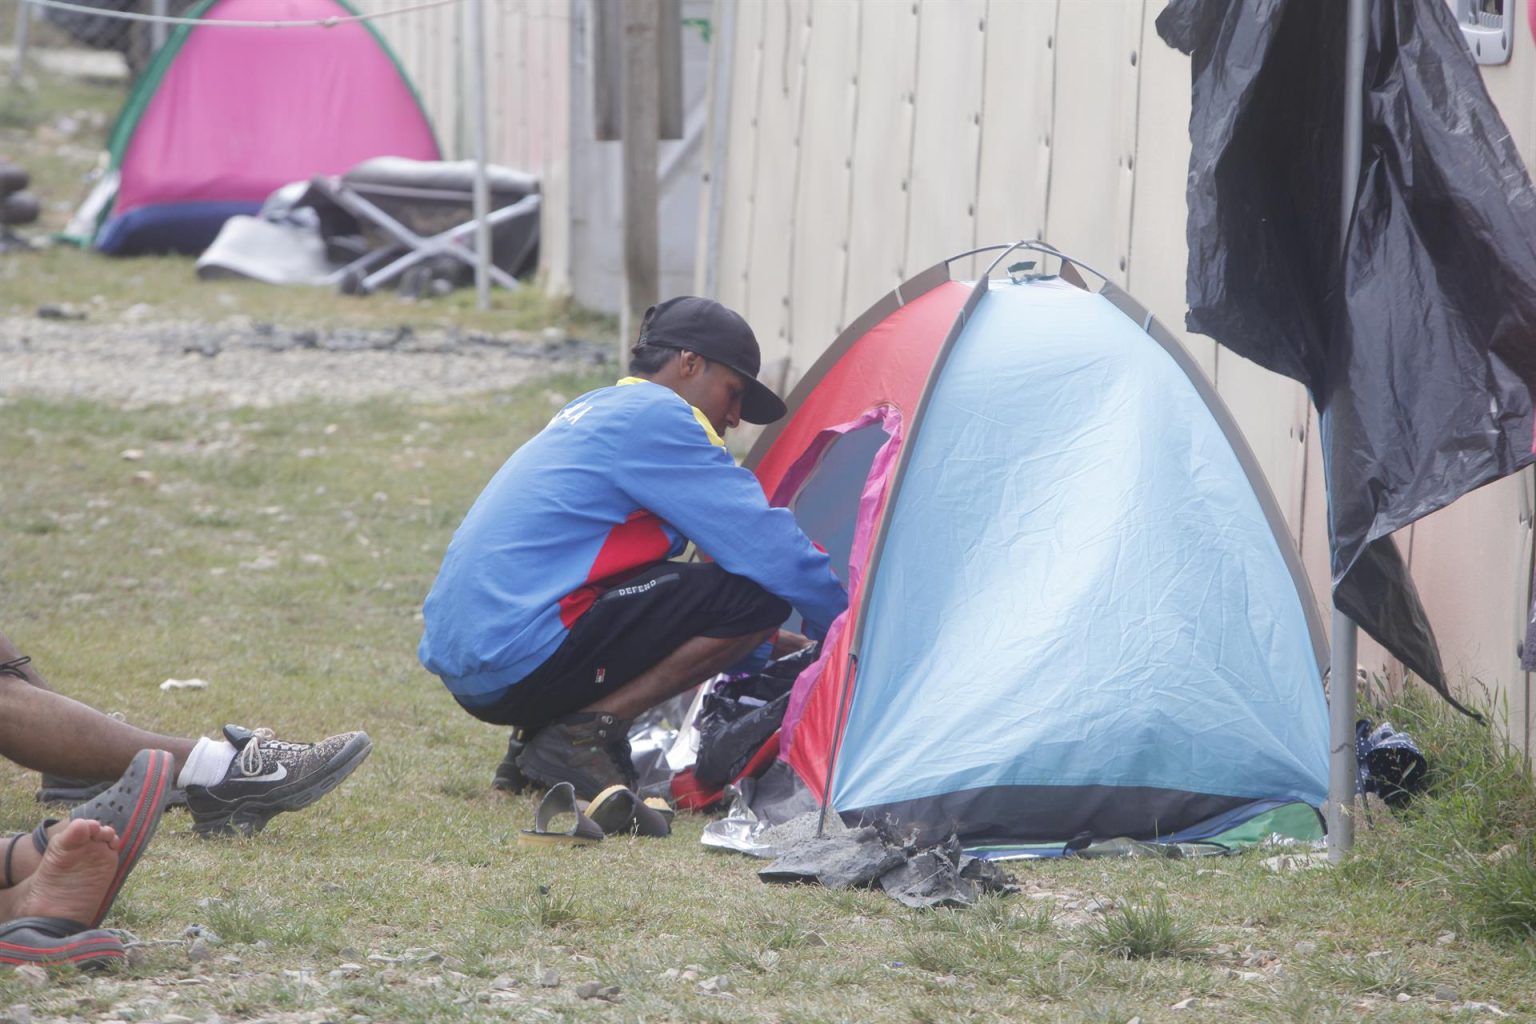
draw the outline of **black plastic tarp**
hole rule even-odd
[[[1445,3],[1440,0],[1370,0],[1361,169],[1347,243],[1339,254],[1346,4],[1336,0],[1174,0],[1156,20],[1161,38],[1192,57],[1191,159],[1188,192],[1187,326],[1243,356],[1305,384],[1321,413],[1321,441],[1328,484],[1332,579],[1336,606],[1451,701],[1433,632],[1391,533],[1532,461],[1532,384],[1536,382],[1536,191]]]

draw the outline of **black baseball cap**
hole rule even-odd
[[[783,400],[756,378],[761,366],[760,350],[753,331],[739,314],[712,300],[693,296],[679,296],[649,307],[643,318],[637,345],[647,344],[690,351],[706,359],[729,367],[744,378],[747,387],[742,401],[742,419],[753,424],[769,424],[783,417],[787,410]]]

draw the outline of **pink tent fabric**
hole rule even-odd
[[[153,93],[123,156],[115,215],[147,206],[204,202],[260,202],[281,185],[321,174],[338,174],[368,158],[387,155],[429,160],[441,159],[431,128],[401,71],[367,26],[354,22],[327,27],[269,29],[194,27]],[[204,16],[204,21],[239,20],[299,21],[347,16],[350,12],[336,0],[220,0]]]

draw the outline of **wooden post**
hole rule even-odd
[[[622,132],[625,282],[625,322],[620,342],[621,362],[646,309],[659,299],[658,186],[659,80],[657,45],[660,19],[660,0],[627,0],[623,4],[623,40],[622,77],[624,82]]]

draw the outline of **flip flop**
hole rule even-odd
[[[122,778],[103,793],[73,809],[69,818],[95,820],[114,829],[121,843],[118,853],[118,868],[93,919],[84,927],[95,928],[105,918],[118,892],[145,849],[158,826],[174,773],[174,757],[167,751],[145,750],[136,755]],[[34,845],[41,855],[47,847],[46,829],[56,821],[48,820],[39,825],[33,834]]]
[[[543,798],[536,812],[534,829],[521,830],[517,841],[524,845],[549,845],[582,846],[594,844],[604,838],[604,830],[578,809],[574,787],[570,782],[561,782],[550,789]],[[552,829],[553,822],[568,815],[574,822],[566,831]]]
[[[585,810],[589,818],[608,835],[633,833],[645,837],[664,837],[670,834],[674,811],[663,799],[651,798],[643,801],[631,790],[623,786],[615,785],[597,794]]]
[[[82,923],[56,917],[33,916],[13,919],[0,925],[0,965],[52,965],[71,964],[82,969],[100,968],[123,962],[126,957],[125,948],[117,936],[107,930],[90,930]]]

